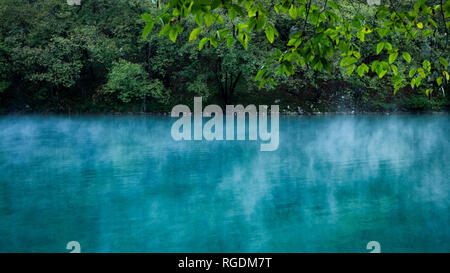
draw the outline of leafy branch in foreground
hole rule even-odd
[[[340,57],[340,68],[350,76],[355,70],[360,77],[369,74],[382,79],[389,76],[394,88],[394,94],[409,83],[413,89],[422,85],[426,88],[426,95],[430,97],[434,88],[439,88],[444,92],[443,85],[448,83],[450,76],[448,70],[448,31],[450,27],[450,0],[438,1],[415,0],[405,9],[393,1],[374,7],[366,7],[372,10],[373,21],[359,14],[348,15],[337,1],[289,0],[235,0],[171,0],[166,3],[157,0],[156,5],[161,8],[161,13],[154,17],[146,13],[141,16],[146,23],[143,32],[144,40],[157,22],[161,27],[159,36],[168,36],[174,43],[184,30],[184,21],[194,17],[198,27],[192,30],[188,41],[199,40],[199,51],[206,46],[217,47],[219,43],[224,43],[231,48],[237,40],[247,50],[249,40],[263,32],[270,44],[274,43],[278,34],[274,20],[279,15],[301,24],[291,32],[288,42],[277,49],[260,69],[255,78],[260,83],[260,89],[267,83],[276,85],[275,75],[291,76],[299,66],[329,73],[332,73],[332,59]],[[413,41],[419,37],[434,45],[429,56],[414,56],[405,49],[394,47],[390,41],[393,36],[399,36],[406,42]],[[361,48],[365,46],[365,41],[370,38],[378,40],[375,57],[370,58],[361,56]],[[399,70],[399,65],[408,67],[404,72]]]

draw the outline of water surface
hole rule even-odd
[[[254,141],[178,142],[172,140],[170,130],[173,120],[167,117],[103,116],[68,117],[60,116],[0,116],[0,252],[68,252],[65,247],[68,241],[79,241],[83,252],[368,252],[365,245],[370,241],[380,241],[382,252],[450,252],[450,246],[450,178],[449,115],[400,115],[386,116],[280,117],[280,145],[276,152],[261,152],[259,143]]]

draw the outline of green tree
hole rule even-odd
[[[364,0],[349,0],[329,1],[324,0],[266,1],[215,0],[175,1],[162,0],[152,3],[147,0],[113,1],[83,0],[80,6],[70,6],[62,0],[2,0],[0,4],[0,106],[1,112],[16,111],[86,112],[131,111],[142,108],[142,99],[132,95],[129,103],[125,103],[116,96],[120,92],[103,92],[114,63],[122,59],[142,67],[146,75],[143,79],[146,83],[159,82],[164,97],[148,100],[147,111],[169,111],[174,104],[192,104],[192,96],[202,96],[207,103],[255,103],[266,104],[280,101],[280,109],[291,111],[300,106],[305,112],[363,110],[407,110],[444,109],[450,105],[448,93],[448,1],[432,0],[382,1],[383,6],[369,6]],[[148,37],[142,40],[142,28]],[[148,32],[153,25],[156,31]],[[170,39],[160,39],[167,34]]]
[[[105,90],[107,92],[116,94],[119,99],[124,103],[128,103],[135,99],[138,99],[142,101],[142,111],[146,113],[147,98],[152,97],[155,99],[163,101],[167,99],[168,94],[164,92],[164,87],[159,80],[149,80],[148,75],[145,71],[142,65],[129,62],[125,60],[121,60],[118,62],[114,63],[111,71],[108,75],[108,81]]]
[[[199,26],[190,33],[190,40],[195,40],[202,33],[207,33],[205,37],[200,37],[199,50],[207,43],[215,47],[221,42],[231,47],[237,39],[246,50],[250,40],[261,32],[265,32],[268,42],[273,43],[279,34],[273,22],[276,16],[289,16],[294,22],[300,22],[300,27],[291,32],[284,51],[278,50],[268,59],[266,65],[261,68],[256,77],[262,87],[266,83],[275,84],[274,77],[279,74],[291,76],[298,67],[306,67],[319,71],[332,72],[332,60],[336,55],[340,56],[340,66],[349,76],[356,71],[360,77],[372,71],[381,79],[388,74],[393,85],[395,93],[409,82],[412,87],[427,86],[426,94],[430,96],[433,86],[438,87],[449,81],[448,64],[448,31],[450,24],[447,19],[450,15],[450,1],[433,1],[417,0],[405,6],[390,0],[378,7],[372,7],[371,18],[368,20],[358,12],[350,15],[335,1],[290,0],[268,1],[238,0],[173,0],[164,4],[156,3],[165,7],[156,18],[147,13],[141,16],[147,23],[143,31],[144,38],[149,34],[156,22],[161,24],[159,35],[167,35],[174,43],[183,31],[184,18],[193,17]],[[397,35],[401,35],[405,41],[414,40],[420,36],[424,39],[429,36],[433,38],[437,50],[431,52],[431,58],[414,57],[416,65],[409,65],[413,59],[411,53],[402,48],[394,47],[390,40]],[[376,48],[376,55],[383,54],[385,57],[366,62],[361,57],[361,51],[367,38],[377,34],[379,41]],[[224,17],[232,21],[232,27],[225,27],[213,33],[206,30],[217,25],[223,25]],[[399,73],[398,65],[406,64],[410,67],[408,75]],[[427,78],[433,78],[434,83],[426,83]],[[439,40],[446,40],[444,44]]]

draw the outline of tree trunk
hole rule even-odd
[[[147,111],[146,104],[147,104],[146,101],[146,96],[143,97],[142,106],[142,111],[145,113]]]

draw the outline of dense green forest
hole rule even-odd
[[[298,1],[298,9],[291,2],[283,1],[280,13],[274,1],[252,1],[252,5],[259,5],[254,14],[244,12],[230,0],[210,1],[224,7],[227,3],[233,6],[224,17],[211,17],[224,11],[208,12],[199,16],[183,16],[175,6],[185,2],[154,0],[80,0],[81,5],[68,5],[66,0],[0,0],[0,113],[27,113],[40,112],[59,113],[168,112],[176,104],[192,104],[194,96],[202,96],[205,103],[228,104],[279,104],[282,111],[309,113],[316,112],[339,112],[448,110],[450,106],[448,95],[448,74],[441,72],[448,69],[449,48],[447,31],[450,23],[445,8],[449,8],[450,1],[427,1],[430,17],[414,15],[414,28],[405,28],[405,36],[412,35],[407,39],[397,31],[386,32],[382,40],[378,34],[370,35],[381,21],[379,7],[368,5],[366,0],[350,0],[336,1],[318,0]],[[283,61],[272,71],[283,70],[268,78],[267,61],[286,53],[290,47],[305,48],[322,34],[338,12],[340,17],[348,20],[349,24],[338,23],[347,27],[348,34],[346,55],[350,44],[352,57],[320,47],[319,51],[327,55],[327,59],[312,60],[294,67]],[[403,25],[400,10],[418,10],[417,14],[424,13],[422,6],[413,6],[417,1],[381,1],[394,22],[397,16]],[[239,30],[241,26],[233,18],[233,12],[250,19],[255,18],[255,33],[251,38]],[[367,66],[341,63],[351,59],[367,62]],[[296,35],[301,29],[303,44],[296,44]],[[165,7],[170,8],[170,16],[164,17]],[[422,84],[410,84],[411,79],[421,80]],[[379,67],[368,69],[375,60]],[[264,16],[258,15],[258,10],[265,10]],[[262,79],[273,84],[260,84]],[[152,31],[145,25],[153,27]]]

